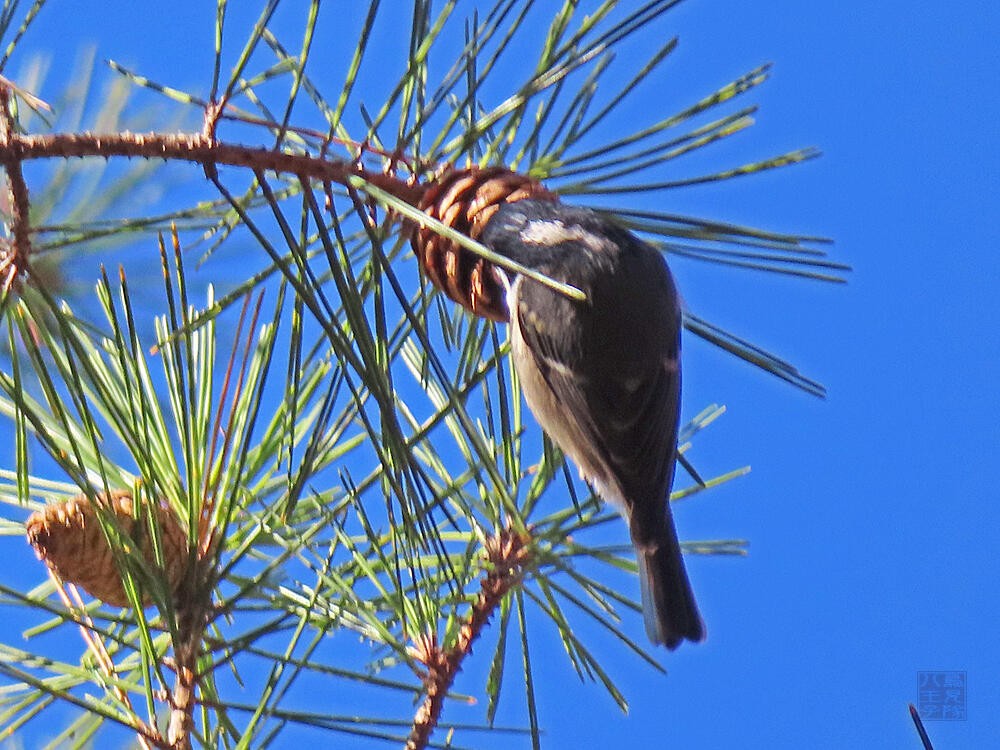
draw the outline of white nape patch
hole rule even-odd
[[[613,243],[606,238],[588,231],[578,225],[568,226],[560,220],[532,220],[520,232],[520,238],[524,243],[547,246],[552,246],[564,242],[575,241],[580,242],[595,252],[606,252],[613,249]]]

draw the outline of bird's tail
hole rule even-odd
[[[651,642],[664,644],[667,648],[673,650],[685,639],[696,642],[704,639],[705,631],[684,566],[678,541],[672,529],[668,529],[662,542],[654,547],[636,549],[641,587],[642,604],[646,630]]]

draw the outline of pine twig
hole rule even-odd
[[[417,638],[410,652],[427,667],[425,700],[416,713],[405,750],[422,750],[427,746],[430,736],[438,722],[443,706],[444,699],[462,665],[464,658],[472,653],[472,646],[505,596],[521,579],[521,573],[529,561],[530,552],[526,545],[527,539],[509,529],[487,539],[484,545],[484,554],[494,567],[481,582],[481,590],[453,646],[446,650],[439,645],[435,634],[426,634]]]
[[[194,710],[198,702],[196,691],[201,675],[198,662],[203,653],[203,646],[206,628],[210,620],[213,608],[211,598],[212,585],[210,571],[206,570],[204,560],[200,560],[188,568],[185,579],[176,598],[177,629],[172,666],[175,673],[174,687],[168,696],[170,715],[167,737],[170,750],[191,750],[194,727]]]
[[[163,159],[193,162],[210,168],[219,165],[238,166],[310,178],[322,182],[349,184],[350,178],[359,177],[411,204],[416,204],[423,192],[423,186],[408,184],[396,176],[366,170],[349,161],[327,160],[320,157],[286,152],[281,150],[219,142],[210,139],[200,133],[143,133],[64,133],[48,135],[25,135],[9,133],[6,142],[0,141],[0,163],[49,158],[109,157],[120,156],[134,158]]]
[[[191,750],[191,733],[193,729],[193,712],[195,704],[195,689],[197,669],[197,660],[200,649],[200,637],[193,633],[193,637],[184,638],[185,642],[175,646],[174,662],[175,676],[174,689],[169,697],[170,707],[170,721],[167,734],[169,745],[172,750]]]
[[[5,294],[14,282],[28,266],[31,247],[30,239],[29,204],[28,190],[21,167],[21,161],[11,154],[5,154],[0,161],[4,167],[7,177],[12,240],[0,257],[0,286]],[[16,119],[11,108],[11,85],[0,76],[0,145],[7,147],[18,137]]]

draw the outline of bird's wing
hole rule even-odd
[[[622,359],[615,366],[599,368],[589,376],[582,376],[580,363],[583,358],[604,357],[619,344],[608,340],[606,332],[589,330],[576,337],[566,337],[551,329],[547,321],[522,313],[519,305],[518,317],[521,333],[538,369],[563,412],[569,428],[579,433],[583,444],[594,446],[598,466],[591,466],[604,476],[587,476],[588,480],[621,493],[620,499],[628,511],[634,538],[637,530],[643,530],[636,542],[652,541],[667,519],[667,497],[673,478],[680,393],[680,370],[676,343],[668,341],[657,347],[659,356]],[[583,468],[588,459],[570,455]]]

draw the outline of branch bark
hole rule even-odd
[[[527,540],[514,531],[508,529],[488,539],[484,547],[485,554],[494,567],[481,582],[481,589],[467,620],[460,630],[454,646],[446,650],[439,645],[435,635],[429,634],[419,637],[411,651],[427,668],[425,699],[415,715],[412,729],[406,744],[406,750],[424,750],[439,719],[445,697],[462,665],[464,658],[472,653],[472,646],[507,593],[521,581],[521,573],[531,557],[526,544]]]
[[[5,295],[13,283],[28,266],[30,251],[30,226],[29,215],[30,207],[28,190],[21,168],[21,160],[6,152],[0,160],[6,170],[11,218],[11,232],[13,239],[0,256],[0,288]],[[16,130],[16,121],[11,109],[10,101],[11,91],[7,85],[0,85],[0,146],[4,151],[20,137]]]
[[[26,135],[10,133],[5,141],[0,143],[0,163],[9,164],[27,160],[47,158],[100,157],[159,158],[197,163],[209,168],[219,165],[237,166],[300,176],[320,181],[347,185],[351,177],[359,177],[413,205],[419,201],[424,189],[421,185],[407,182],[394,175],[368,171],[355,162],[324,159],[320,157],[215,141],[202,134],[178,133],[173,134],[153,133],[138,134],[125,132],[110,134],[72,134]]]

